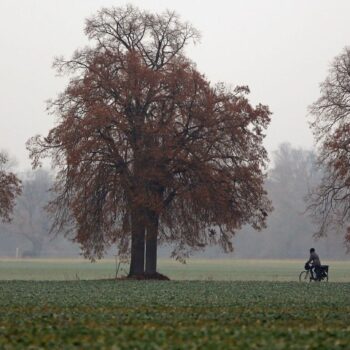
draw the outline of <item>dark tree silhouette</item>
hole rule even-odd
[[[104,9],[86,23],[86,32],[96,45],[76,52],[71,60],[57,59],[55,67],[71,76],[67,89],[49,106],[58,119],[58,125],[50,131],[47,137],[34,137],[28,143],[35,167],[43,156],[52,156],[54,165],[59,170],[55,188],[57,196],[50,206],[55,215],[54,228],[59,231],[63,230],[81,244],[85,255],[90,258],[100,258],[110,244],[117,243],[121,251],[126,251],[131,236],[131,253],[130,276],[156,276],[157,241],[176,243],[174,255],[180,258],[190,250],[210,244],[220,244],[226,250],[232,250],[231,239],[237,229],[247,222],[257,229],[264,227],[266,214],[272,209],[263,188],[264,170],[267,160],[267,154],[262,144],[270,113],[266,106],[252,107],[246,97],[249,91],[245,86],[231,91],[220,85],[213,87],[183,54],[183,49],[188,40],[197,38],[198,34],[190,25],[181,23],[177,15],[170,12],[160,15],[153,15],[129,6],[125,8]]]

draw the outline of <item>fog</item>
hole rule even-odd
[[[288,259],[307,258],[310,247],[315,247],[322,259],[349,259],[342,241],[344,232],[330,232],[329,237],[324,237],[316,240],[313,236],[317,229],[317,225],[313,221],[306,209],[305,196],[319,181],[322,176],[322,170],[315,168],[316,155],[313,151],[293,147],[289,144],[282,144],[273,154],[274,167],[270,170],[265,186],[275,209],[268,218],[266,228],[259,233],[247,226],[238,231],[233,239],[234,251],[228,254],[223,252],[221,248],[217,246],[207,247],[206,249],[193,252],[191,256],[205,258],[284,258]],[[51,223],[49,216],[43,208],[49,199],[47,189],[52,186],[50,175],[47,171],[40,170],[23,176],[23,194],[18,200],[12,224],[6,224],[0,225],[0,256],[13,257],[78,257],[80,253],[79,247],[61,235],[56,236],[48,234]],[[170,257],[173,246],[160,246],[159,257]],[[116,247],[112,246],[106,253],[106,257],[112,257],[116,252]]]
[[[287,190],[286,183],[274,182],[272,173],[276,166],[273,151],[279,150],[282,143],[289,142],[293,151],[308,152],[314,148],[313,138],[308,125],[307,108],[319,96],[319,83],[325,79],[329,65],[334,57],[349,43],[350,33],[348,18],[350,11],[350,2],[346,0],[331,1],[321,0],[275,0],[209,1],[131,0],[127,2],[119,2],[104,0],[16,0],[1,0],[0,5],[0,149],[6,150],[17,162],[17,170],[23,174],[30,168],[25,142],[35,134],[46,134],[56,121],[46,113],[46,100],[55,97],[65,86],[67,80],[56,76],[51,67],[54,57],[62,55],[68,57],[78,48],[88,44],[83,32],[85,19],[102,7],[124,5],[128,3],[153,11],[175,10],[183,19],[193,24],[202,34],[201,43],[187,47],[187,53],[199,68],[213,83],[223,81],[231,85],[248,85],[251,90],[251,100],[255,103],[267,104],[273,113],[265,144],[273,161],[269,179],[266,185],[274,203],[275,211],[268,220],[268,228],[260,233],[253,232],[248,228],[243,228],[234,240],[235,252],[228,256],[269,258],[274,257],[297,258],[307,254],[308,246],[313,245],[329,258],[343,258],[342,235],[337,235],[315,242],[312,237],[315,227],[305,212],[303,199],[308,190],[309,183],[302,183],[297,191],[280,194],[280,188]],[[17,247],[21,253],[34,250],[29,240],[17,232],[18,228],[1,227],[0,256],[15,256]],[[40,256],[74,256],[79,254],[79,249],[60,237],[46,240],[40,252]],[[224,256],[215,246],[200,254],[211,257]],[[21,213],[16,211],[14,225],[18,225]],[[163,257],[168,254],[169,248],[162,248]],[[288,166],[294,167],[292,160]],[[290,193],[298,194],[294,198]]]
[[[174,10],[185,20],[191,22],[202,34],[202,41],[195,46],[188,46],[187,53],[197,64],[199,69],[213,82],[222,81],[233,85],[242,84],[250,86],[252,101],[269,105],[274,115],[266,137],[266,147],[271,152],[281,143],[287,141],[296,146],[312,147],[313,141],[307,122],[307,107],[317,98],[319,91],[318,84],[325,78],[330,61],[349,43],[350,31],[348,16],[350,12],[350,2],[346,0],[331,1],[323,0],[275,0],[225,1],[149,0],[121,2],[102,0],[21,0],[1,0],[0,5],[0,42],[1,46],[0,67],[0,148],[6,150],[17,159],[21,170],[30,166],[25,145],[26,140],[36,134],[45,134],[54,123],[53,117],[47,115],[45,101],[56,96],[64,87],[65,79],[57,78],[51,67],[54,57],[61,55],[69,57],[74,50],[87,44],[83,31],[85,18],[104,6],[119,6],[128,3],[153,11]]]

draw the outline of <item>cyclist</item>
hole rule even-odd
[[[314,248],[311,248],[310,251],[310,255],[309,259],[306,263],[305,265],[307,265],[311,264],[311,272],[312,278],[314,278],[313,273],[314,271],[315,275],[317,281],[320,277],[321,271],[321,264],[320,259]]]

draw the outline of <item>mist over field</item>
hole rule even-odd
[[[211,83],[224,82],[230,86],[249,85],[252,104],[260,102],[269,106],[272,113],[264,144],[271,160],[265,186],[275,210],[268,215],[266,228],[257,232],[246,225],[237,231],[233,241],[234,251],[226,255],[217,245],[193,252],[193,257],[226,258],[306,258],[310,247],[315,247],[323,259],[348,259],[343,242],[345,232],[329,232],[327,236],[315,240],[313,235],[319,228],[306,211],[305,195],[321,181],[322,170],[316,170],[314,140],[309,125],[308,107],[319,97],[319,84],[326,76],[332,59],[347,45],[350,32],[347,19],[349,2],[340,0],[335,3],[324,1],[232,1],[206,2],[181,0],[177,1],[131,0],[129,4],[162,14],[166,9],[174,10],[185,22],[192,23],[201,34],[201,40],[186,47],[185,53]],[[49,235],[51,220],[44,208],[51,196],[47,191],[52,185],[52,175],[49,170],[31,171],[25,142],[34,135],[47,133],[53,124],[53,118],[47,114],[45,100],[56,97],[67,82],[67,77],[58,78],[52,68],[53,58],[61,55],[67,58],[77,49],[82,48],[89,43],[83,31],[85,19],[103,7],[124,5],[109,0],[93,1],[15,1],[5,0],[0,2],[0,39],[4,53],[0,67],[0,140],[0,151],[5,150],[11,160],[8,165],[23,181],[23,195],[17,199],[12,224],[0,224],[0,257],[80,257],[80,247],[61,235]],[[161,245],[159,251],[159,257],[169,257],[173,247]],[[105,256],[113,256],[116,248],[111,246]],[[44,167],[50,162],[44,159]]]
[[[274,211],[269,215],[266,228],[259,232],[248,227],[244,227],[238,231],[233,241],[234,245],[234,252],[226,254],[218,246],[210,246],[202,250],[194,251],[190,257],[201,258],[241,258],[258,259],[262,258],[285,259],[307,259],[309,247],[315,247],[322,259],[334,259],[347,260],[349,257],[343,244],[343,232],[333,233],[327,237],[323,237],[316,240],[313,235],[317,228],[306,209],[305,198],[310,190],[320,181],[322,171],[315,166],[315,155],[313,151],[293,147],[289,144],[282,144],[273,154],[273,166],[270,170],[266,180],[265,187],[273,203]],[[0,224],[0,256],[5,257],[41,257],[81,257],[79,246],[60,235],[55,236],[49,233],[51,223],[49,215],[44,208],[51,196],[47,191],[53,183],[49,171],[40,170],[36,172],[29,171],[22,175],[24,190],[22,195],[18,200],[12,224]],[[168,258],[171,254],[172,246],[161,245],[159,253],[160,258]],[[116,247],[111,247],[106,253],[106,257],[113,257]]]

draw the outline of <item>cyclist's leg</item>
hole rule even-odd
[[[315,269],[316,278],[317,280],[321,280],[322,278],[322,270],[320,266],[316,266]]]

